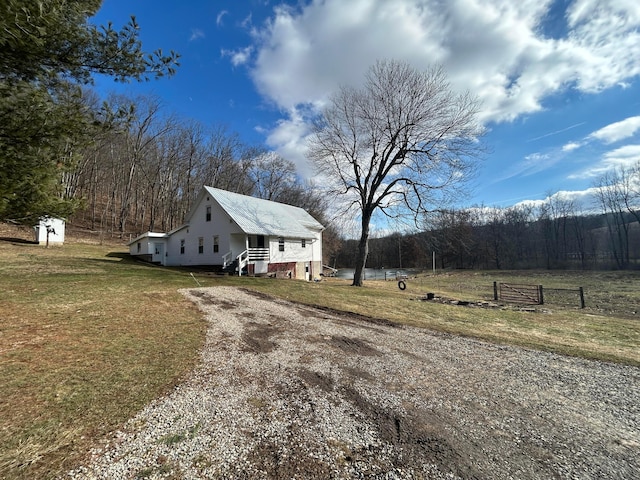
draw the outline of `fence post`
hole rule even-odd
[[[584,292],[583,287],[579,287],[580,303],[582,309],[586,308],[585,307]]]
[[[498,299],[498,292],[497,283],[495,280],[493,283],[494,297],[494,301],[497,301]]]
[[[539,293],[540,305],[544,305],[543,286],[541,285],[538,286],[539,290]]]

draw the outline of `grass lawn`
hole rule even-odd
[[[197,353],[204,340],[206,325],[198,311],[177,292],[178,288],[194,286],[194,281],[185,274],[130,262],[123,253],[110,254],[113,248],[81,244],[45,249],[35,245],[0,242],[0,373],[0,478],[49,478],[74,465],[95,439],[115,429],[148,402],[169,388],[197,362]]]
[[[176,289],[197,286],[189,272],[155,267],[130,260],[124,247],[73,243],[48,249],[30,244],[0,240],[0,385],[0,478],[52,478],[77,464],[96,441],[134,415],[141,407],[175,385],[198,361],[198,350],[204,340],[206,325],[198,311],[178,294]],[[427,292],[470,301],[491,298],[493,281],[504,281],[503,276],[516,284],[517,272],[463,272],[408,280],[406,290],[400,292],[395,282],[369,281],[364,288],[351,287],[348,281],[331,279],[318,283],[281,280],[195,275],[202,286],[237,285],[306,304],[315,304],[440,331],[586,357],[640,366],[640,322],[632,312],[634,305],[640,305],[637,273],[526,273],[521,283],[541,284],[550,288],[585,287],[588,309],[545,305],[545,312],[524,312],[513,309],[463,307],[419,300]]]

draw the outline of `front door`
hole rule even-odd
[[[265,246],[265,239],[264,235],[258,235],[257,238],[257,248],[264,248]]]
[[[162,264],[164,264],[164,243],[160,242],[156,242],[155,244],[154,242],[153,262],[158,262]]]

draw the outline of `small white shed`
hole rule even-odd
[[[64,243],[65,229],[65,222],[63,219],[51,217],[43,217],[34,228],[35,232],[35,241],[42,245],[61,245]]]

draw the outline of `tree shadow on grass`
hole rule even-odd
[[[118,258],[124,261],[128,261],[132,263],[147,263],[145,262],[141,262],[140,260],[136,260],[132,255],[126,252],[110,252],[106,254],[106,257],[111,258]]]
[[[36,245],[39,243],[33,240],[27,240],[22,238],[14,237],[0,237],[0,241],[15,244]]]

